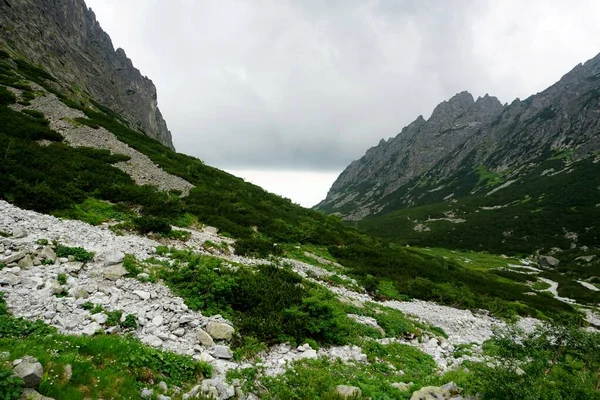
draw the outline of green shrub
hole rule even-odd
[[[67,275],[63,273],[59,274],[58,273],[57,279],[58,283],[62,285],[65,285],[67,282]]]
[[[80,247],[70,247],[58,244],[55,249],[56,257],[66,257],[73,256],[76,261],[84,262],[88,262],[93,260],[94,256],[93,252],[86,251],[86,250]]]
[[[279,255],[283,254],[281,247],[269,240],[255,236],[248,238],[238,239],[233,246],[237,255],[248,255],[265,258],[271,255]]]
[[[496,357],[498,362],[493,364],[481,363],[469,365],[470,373],[464,382],[457,382],[472,394],[476,393],[484,399],[498,400],[503,399],[600,399],[598,391],[600,380],[598,373],[600,369],[600,337],[595,333],[586,332],[576,327],[546,325],[538,328],[530,334],[524,334],[513,328],[498,332],[496,337],[484,346],[486,354]],[[517,368],[521,369],[524,373],[517,373]]]
[[[144,234],[151,233],[158,233],[167,235],[171,233],[172,229],[171,226],[167,220],[163,218],[159,218],[142,216],[133,220],[135,228],[139,232]]]
[[[172,230],[163,236],[173,239],[184,241],[186,241],[190,239],[192,234],[188,231],[180,230]]]
[[[121,324],[121,320],[123,313],[120,309],[115,311],[104,311],[107,316],[108,316],[107,320],[105,324],[110,327],[111,326],[117,326]],[[128,322],[131,323],[131,321]]]
[[[0,85],[0,106],[3,106],[15,103],[16,101],[16,96],[11,92],[4,87]]]
[[[124,320],[120,324],[120,326],[124,329],[136,329],[137,327],[137,319],[135,315],[131,314],[127,314]]]
[[[19,399],[24,387],[24,383],[22,379],[17,376],[15,376],[12,369],[1,364],[0,365],[0,400],[15,400]]]

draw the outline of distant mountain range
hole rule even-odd
[[[395,137],[368,150],[362,158],[351,163],[336,180],[325,199],[314,208],[351,220],[372,233],[421,245],[438,245],[509,251],[529,251],[553,247],[567,248],[594,245],[600,236],[600,228],[593,223],[600,215],[600,54],[585,63],[577,66],[549,88],[524,100],[517,99],[503,106],[496,98],[487,95],[476,100],[467,92],[462,92],[437,106],[428,120],[420,116],[406,127]]]

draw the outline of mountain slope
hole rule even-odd
[[[558,237],[570,232],[587,238],[578,243],[590,246],[599,238],[598,228],[581,220],[597,216],[598,180],[600,169],[596,156],[600,148],[600,55],[576,67],[550,88],[527,99],[502,106],[495,98],[487,96],[474,102],[471,95],[464,92],[439,105],[428,120],[419,117],[394,138],[380,143],[345,169],[333,185],[326,199],[315,208],[353,220],[365,219],[359,224],[372,232],[421,244],[443,245],[447,237],[455,245],[456,236],[463,236],[460,246],[491,250],[489,239],[484,245],[479,238],[482,230],[492,231],[496,242],[506,242],[514,220],[508,222],[506,217],[525,217],[523,224],[534,219],[538,221],[513,237],[514,242],[521,242],[543,230],[552,231],[544,240],[530,241],[529,245],[519,246],[520,251],[534,251],[541,248],[570,246],[573,241],[566,243]],[[536,206],[526,211],[513,203],[519,201]],[[576,207],[579,215],[573,218],[566,216]],[[481,216],[486,213],[494,216],[482,220]],[[510,250],[509,244],[499,247]]]
[[[10,1],[0,1],[0,47],[50,71],[56,78],[69,85],[75,97],[91,97],[116,111],[131,122],[133,128],[142,132],[173,149],[171,134],[157,106],[156,88],[151,80],[141,74],[127,57],[123,49],[114,50],[111,39],[102,29],[96,20],[95,15],[85,4],[84,0],[28,0]]]

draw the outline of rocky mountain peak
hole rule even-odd
[[[469,92],[464,91],[455,95],[448,100],[437,105],[433,111],[429,121],[431,122],[441,120],[453,119],[470,108],[474,103],[474,98]]]
[[[158,107],[156,89],[152,81],[140,73],[122,49],[114,49],[111,39],[102,29],[93,11],[87,7],[83,0],[67,0],[55,1],[33,0],[0,1],[0,47],[22,57],[27,61],[41,66],[65,85],[77,87],[106,106],[123,116],[131,123],[131,127],[173,148],[171,133]]]

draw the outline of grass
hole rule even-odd
[[[58,211],[54,213],[55,216],[64,218],[77,219],[88,223],[92,225],[99,225],[105,222],[112,221],[126,221],[134,219],[135,214],[130,210],[122,205],[116,205],[109,202],[89,197],[85,199],[82,203],[74,205],[72,209]]]
[[[484,252],[480,252],[465,250],[456,250],[441,248],[422,248],[415,246],[411,246],[410,250],[451,260],[464,267],[476,271],[487,271],[491,269],[507,267],[510,264],[520,265],[520,259],[513,257],[509,257],[492,254]]]
[[[263,399],[342,399],[334,393],[336,385],[354,385],[361,389],[363,398],[384,399],[409,399],[409,392],[402,392],[392,387],[393,382],[416,382],[413,391],[426,384],[434,384],[444,380],[434,375],[435,364],[431,357],[412,347],[399,344],[382,345],[372,342],[365,347],[365,351],[371,361],[367,364],[344,362],[324,358],[295,362],[281,375],[273,377],[265,377],[259,370],[251,369],[240,371],[233,371],[228,375],[228,379],[240,379],[245,382],[246,388],[260,394]]]
[[[91,336],[70,336],[57,333],[55,329],[38,322],[32,323],[10,316],[7,312],[4,301],[0,299],[0,350],[10,353],[8,361],[28,355],[37,358],[43,366],[45,373],[38,390],[41,394],[59,399],[71,400],[89,398],[138,398],[142,387],[155,387],[156,383],[163,380],[170,384],[190,388],[200,376],[211,376],[211,368],[208,364],[195,362],[191,358],[161,351],[142,344],[133,337],[101,335]],[[70,380],[65,378],[64,373],[66,365],[71,365],[73,374]],[[6,382],[0,366],[0,389]]]

